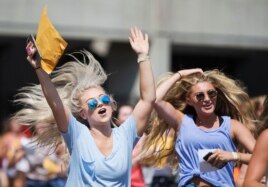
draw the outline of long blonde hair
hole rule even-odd
[[[240,109],[241,105],[250,101],[246,90],[238,80],[234,80],[230,78],[220,71],[215,69],[216,70],[205,71],[203,75],[193,75],[184,77],[176,82],[166,94],[163,100],[167,101],[173,105],[175,109],[179,110],[186,114],[191,114],[196,115],[194,108],[186,104],[186,99],[192,86],[197,84],[197,83],[206,81],[211,83],[215,88],[218,92],[217,102],[215,112],[218,116],[225,115],[229,116],[233,119],[237,119],[244,124],[253,132],[255,131],[255,127],[251,125],[251,121],[256,118],[255,117],[253,110],[243,111]],[[154,111],[152,115],[151,124],[149,130],[148,128],[149,133],[146,139],[141,153],[141,157],[146,161],[150,160],[150,164],[157,165],[159,160],[159,159],[150,159],[151,154],[145,153],[149,150],[153,150],[153,154],[161,155],[159,157],[169,157],[169,162],[172,167],[176,168],[178,163],[177,157],[175,151],[175,142],[178,133],[174,133],[172,149],[167,150],[163,148],[166,147],[155,143],[161,139],[166,140],[166,136],[167,132],[171,130],[168,124]],[[174,74],[170,72],[162,76],[158,84],[159,85],[171,77]],[[159,151],[159,147],[162,147],[163,149]],[[162,141],[164,145],[166,141]],[[175,129],[176,132],[180,129]],[[165,154],[161,154],[162,151]]]
[[[90,52],[84,50],[76,53],[68,54],[75,60],[66,63],[54,71],[51,75],[51,81],[55,86],[59,94],[62,101],[69,109],[78,120],[82,120],[79,115],[82,109],[82,105],[80,101],[80,98],[84,91],[90,88],[95,87],[103,88],[101,87],[107,79],[107,76],[100,64],[93,56]],[[57,128],[56,122],[54,118],[51,110],[45,98],[42,90],[40,84],[37,85],[33,85],[24,87],[19,90],[19,91],[15,96],[14,103],[17,104],[22,105],[22,109],[15,113],[14,118],[18,119],[20,122],[27,123],[31,125],[37,124],[39,122],[47,123],[50,124],[44,134],[38,138],[39,143],[45,145],[58,144],[59,141],[61,141],[61,137],[60,133]],[[83,59],[81,62],[76,56],[78,54],[82,55]],[[117,108],[114,101],[112,98],[112,106],[114,110]]]
[[[266,129],[268,129],[268,95],[267,97],[266,95],[265,100],[263,104],[263,108],[264,106],[262,113],[259,118],[260,122],[259,121],[258,132],[258,136]]]

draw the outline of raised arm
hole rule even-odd
[[[131,27],[129,40],[132,48],[135,51],[138,56],[139,73],[140,83],[140,98],[138,102],[133,111],[133,115],[135,118],[137,122],[137,132],[140,137],[143,133],[148,122],[151,112],[153,108],[153,104],[155,100],[155,84],[152,70],[151,65],[148,54],[149,52],[149,46],[148,35],[146,34],[144,35],[141,31],[141,30],[136,27],[132,29]]]
[[[68,128],[69,114],[67,108],[65,108],[57,91],[55,87],[51,81],[49,76],[48,75],[41,67],[41,62],[36,62],[33,58],[34,53],[35,55],[36,49],[31,41],[29,42],[26,47],[27,55],[28,53],[27,59],[32,66],[34,68],[37,75],[43,91],[45,97],[52,111],[57,124],[58,128],[61,132],[66,132]]]
[[[154,107],[159,115],[173,128],[177,129],[178,122],[181,122],[183,115],[183,113],[178,110],[175,109],[170,103],[163,100],[164,97],[171,87],[179,80],[183,77],[193,74],[198,73],[202,73],[204,72],[200,69],[199,68],[195,69],[181,70],[175,73],[168,79],[159,85],[156,90],[156,101],[154,105]]]

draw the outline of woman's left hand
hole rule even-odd
[[[218,149],[214,151],[212,155],[208,158],[207,162],[208,162],[212,165],[216,167],[218,167],[218,166],[228,162],[231,161],[233,161],[234,158],[233,157],[232,152],[225,151],[220,149]]]
[[[148,36],[147,34],[144,35],[140,29],[136,27],[133,27],[132,29],[131,27],[129,39],[132,48],[138,55],[142,54],[144,55],[148,55],[149,51],[149,47]]]

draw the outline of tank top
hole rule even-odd
[[[179,177],[178,186],[183,186],[187,184],[193,177],[199,177],[215,186],[222,187],[230,187],[235,186],[233,176],[234,162],[228,162],[223,168],[212,171],[206,172],[200,172],[200,165],[199,161],[198,150],[211,149],[220,149],[232,152],[237,150],[232,140],[230,133],[231,126],[231,122],[230,117],[226,116],[220,116],[223,120],[219,128],[208,130],[204,130],[197,127],[194,120],[192,115],[184,115],[180,129],[178,135],[176,142],[175,148],[178,156],[179,162]]]

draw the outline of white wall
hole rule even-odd
[[[18,34],[23,35],[36,31],[41,12],[44,5],[48,5],[48,14],[51,20],[64,36],[68,36],[82,38],[107,38],[117,40],[126,40],[129,27],[133,25],[137,25],[148,31],[153,38],[159,36],[169,38],[173,43],[217,45],[228,45],[240,47],[255,47],[268,48],[268,24],[267,20],[268,14],[268,0],[228,0],[222,1],[216,0],[168,0],[164,1],[158,0],[81,0],[74,1],[68,0],[0,0],[0,34]]]

